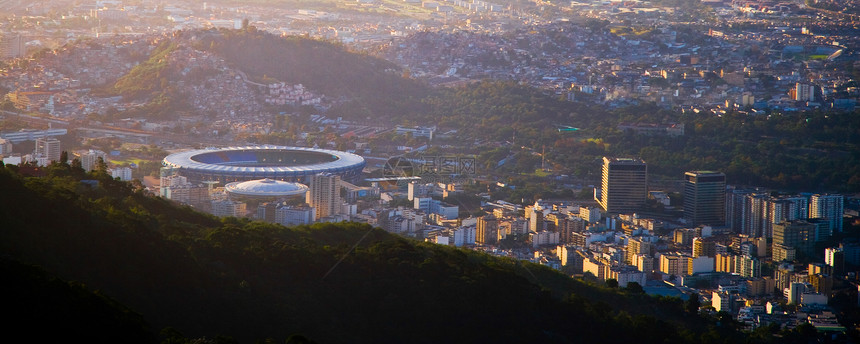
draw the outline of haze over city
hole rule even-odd
[[[856,104],[860,93],[860,0],[655,0],[651,1],[433,0],[236,0],[194,1],[128,0],[0,0],[0,252],[16,326],[47,326],[40,339],[154,343],[604,342],[753,343],[856,343],[860,338],[860,119]]]

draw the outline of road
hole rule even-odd
[[[31,125],[37,126],[49,126],[53,128],[64,128],[70,131],[77,130],[87,130],[100,131],[109,134],[119,135],[126,134],[141,137],[148,135],[147,143],[160,145],[166,142],[171,142],[175,144],[187,146],[222,146],[226,144],[234,144],[231,142],[225,142],[221,139],[215,140],[208,138],[204,138],[192,137],[188,135],[181,135],[174,133],[155,132],[142,130],[102,125],[77,123],[66,119],[47,116],[37,116],[0,110],[6,116],[13,116],[18,119]]]

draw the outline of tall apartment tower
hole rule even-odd
[[[476,227],[476,242],[484,244],[492,244],[496,243],[498,238],[499,222],[494,215],[487,215],[487,216],[478,217]]]
[[[822,218],[830,221],[830,228],[833,233],[842,232],[843,230],[843,223],[844,201],[842,195],[826,195],[816,194],[811,196],[809,203],[809,218]]]
[[[102,158],[102,159],[106,164],[108,161],[107,154],[102,151],[96,150],[90,150],[80,154],[79,158],[80,158],[82,166],[85,171],[91,171],[97,168],[98,158]]]
[[[744,213],[747,206],[747,196],[753,192],[752,190],[748,190],[732,188],[728,188],[726,195],[726,225],[735,233],[742,233],[742,230],[745,224],[745,218]]]
[[[60,141],[54,138],[50,137],[36,139],[35,150],[35,154],[40,154],[48,159],[48,161],[59,161],[61,156],[61,152]]]
[[[603,157],[602,180],[602,188],[598,202],[604,211],[616,213],[632,212],[638,210],[643,206],[647,196],[647,166],[645,162],[639,159],[621,158],[613,158]]]
[[[9,140],[4,139],[0,138],[0,155],[7,155],[12,153],[13,149],[13,147],[11,141]]]
[[[772,237],[773,231],[773,224],[800,219],[804,219],[808,218],[808,198],[800,196],[795,197],[772,197],[766,201],[765,214],[761,214],[765,217],[764,232],[766,237]]]
[[[815,85],[811,85],[802,83],[796,83],[794,91],[794,101],[814,101],[815,97]]]
[[[685,173],[684,196],[684,214],[688,225],[693,226],[703,225],[720,226],[724,225],[726,221],[725,207],[726,197],[726,178],[724,173],[709,171],[694,171]]]
[[[26,48],[25,43],[26,39],[19,34],[9,33],[4,34],[0,34],[0,59],[9,59],[23,57],[26,55]]]
[[[321,173],[309,177],[309,190],[306,197],[306,202],[311,206],[315,208],[315,220],[326,217],[338,214],[341,206],[340,185],[340,176],[327,173]]]

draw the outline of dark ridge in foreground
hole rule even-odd
[[[232,218],[217,219],[146,195],[132,184],[112,180],[103,171],[88,173],[57,163],[43,169],[47,177],[24,177],[14,165],[0,169],[0,218],[5,223],[0,230],[0,253],[22,263],[38,265],[57,277],[82,283],[71,291],[95,290],[139,313],[153,331],[170,327],[171,337],[180,333],[191,338],[233,338],[245,343],[271,338],[279,342],[297,333],[320,343],[550,342],[559,343],[592,341],[690,343],[696,342],[725,343],[742,341],[744,337],[729,320],[718,327],[714,321],[686,313],[680,299],[653,298],[632,290],[607,289],[574,280],[542,266],[465,250],[411,241],[360,223],[324,224],[293,228]],[[63,307],[66,303],[49,301],[59,292],[27,287],[30,297],[44,302],[45,312],[62,314],[70,308],[84,313],[45,319],[44,327],[56,327],[71,317],[96,322],[105,317],[117,323],[105,329],[105,337],[116,332],[146,343],[155,337],[137,316],[112,302],[102,301],[113,306]],[[101,327],[74,326],[67,339],[85,339]],[[25,274],[12,274],[11,285],[28,283]],[[84,294],[80,299],[101,299]]]

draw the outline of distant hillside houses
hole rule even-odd
[[[283,82],[278,83],[272,83],[268,85],[269,92],[266,96],[265,100],[267,104],[278,105],[318,105],[321,101],[321,96],[316,95],[304,88],[302,84],[290,85]]]

